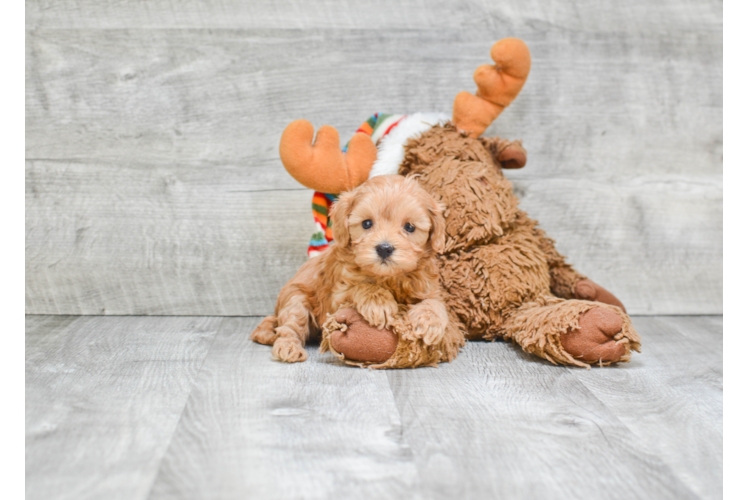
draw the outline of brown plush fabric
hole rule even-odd
[[[540,228],[536,226],[532,231],[538,239],[541,251],[545,254],[549,268],[551,287],[551,291],[554,295],[565,299],[580,298],[575,292],[576,283],[587,278],[575,270],[565,261],[565,257],[558,252],[555,247],[555,241],[547,236],[545,232]]]
[[[387,329],[378,329],[369,325],[354,308],[346,308],[337,312],[334,316],[334,321],[329,324],[327,329],[328,335],[324,336],[321,348],[322,353],[328,350],[344,354],[346,359],[355,362],[361,362],[382,363],[389,359],[395,351],[398,345],[398,336]]]
[[[584,366],[630,360],[631,350],[639,350],[640,340],[624,310],[615,306],[615,297],[573,269],[557,251],[553,242],[524,211],[520,210],[510,182],[501,171],[501,153],[514,143],[498,138],[475,139],[450,124],[435,127],[407,143],[400,174],[413,175],[445,207],[446,245],[438,260],[441,282],[447,293],[447,305],[465,326],[468,339],[512,339],[526,351],[555,363]],[[573,300],[588,297],[598,301]],[[620,322],[611,320],[613,314]]]
[[[625,313],[626,311],[624,305],[613,294],[594,282],[588,279],[580,279],[574,286],[574,296],[579,299],[592,301],[596,301],[620,307]]]
[[[374,330],[362,320],[354,310],[342,314],[330,315],[324,324],[322,332],[321,352],[330,352],[349,365],[379,369],[415,368],[425,366],[435,367],[439,363],[452,361],[457,355],[465,342],[464,333],[458,320],[451,314],[449,326],[440,341],[434,344],[427,344],[422,338],[414,338],[410,334],[412,327],[405,315],[399,315],[397,320],[391,324],[392,333],[385,330]],[[393,338],[398,339],[394,353],[383,361],[384,350],[373,349],[373,344],[385,344],[389,350]],[[365,338],[363,349],[356,345],[356,339]],[[345,339],[347,335],[353,335],[355,338]]]
[[[453,126],[435,127],[420,138],[409,141],[406,147],[404,160],[400,170],[401,175],[417,174],[420,184],[445,206],[444,216],[446,221],[446,252],[469,248],[478,244],[484,244],[503,234],[505,229],[511,227],[517,216],[517,198],[513,193],[511,184],[496,166],[490,153],[481,142],[456,131]]]
[[[547,291],[550,285],[547,263],[544,256],[529,234],[521,232],[513,232],[492,243],[478,246],[468,251],[460,251],[445,255],[439,261],[442,284],[447,292],[447,305],[465,325],[471,339],[484,338],[492,339],[502,334],[506,312],[520,306],[523,302]]]
[[[570,331],[561,335],[561,344],[567,352],[571,354],[576,358],[589,363],[616,361],[626,354],[626,348],[625,343],[639,340],[625,337],[623,333],[623,318],[619,312],[600,307],[596,307],[583,313],[579,317],[579,329]]]
[[[513,340],[525,350],[554,363],[566,364],[587,367],[591,364],[605,365],[614,362],[629,362],[631,350],[640,351],[640,338],[631,324],[630,318],[618,308],[601,303],[575,300],[565,300],[549,295],[542,295],[509,312],[503,331],[503,338]],[[596,330],[610,331],[610,320],[607,315],[593,314],[583,323],[584,331],[580,327],[582,315],[599,308],[605,309],[620,318],[620,331],[599,338],[594,335]],[[623,348],[617,353],[619,357],[611,359],[607,349],[602,349],[605,359],[594,358],[595,351],[594,343],[605,344],[609,341],[611,336]],[[575,344],[569,340],[580,335],[586,337]],[[573,352],[568,352],[567,347],[576,348]]]

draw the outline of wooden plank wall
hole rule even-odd
[[[337,126],[344,141],[371,112],[449,111],[456,92],[474,89],[472,71],[486,62],[492,42],[509,35],[525,39],[533,53],[533,70],[522,94],[485,134],[524,139],[530,162],[524,170],[509,173],[525,209],[538,220],[580,270],[615,292],[634,314],[720,314],[722,310],[722,3],[705,0],[570,2],[509,1],[486,4],[464,0],[449,2],[252,1],[125,2],[69,0],[53,2],[34,0],[26,2],[26,313],[35,314],[263,315],[271,312],[277,291],[305,259],[305,247],[312,230],[310,194],[284,172],[276,150],[283,127],[296,117]]]
[[[725,177],[724,236],[724,262],[725,290],[724,301],[726,314],[748,314],[748,95],[745,90],[746,73],[745,56],[748,51],[748,6],[743,2],[720,2],[718,46],[720,50],[720,63],[717,91],[720,97],[720,121],[719,148],[723,161]]]

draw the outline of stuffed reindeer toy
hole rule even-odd
[[[622,303],[612,294],[574,269],[556,250],[554,242],[522,209],[503,170],[524,167],[527,156],[521,142],[480,135],[518,95],[530,73],[530,51],[523,41],[509,37],[494,44],[490,54],[495,64],[480,66],[474,74],[477,93],[460,92],[455,98],[452,117],[441,114],[375,115],[362,125],[341,153],[338,132],[330,126],[321,127],[314,142],[314,127],[304,119],[290,123],[281,137],[280,156],[287,171],[303,185],[315,190],[313,209],[318,230],[308,251],[313,262],[349,241],[336,241],[337,225],[359,223],[353,213],[340,214],[336,204],[349,201],[346,193],[375,177],[396,174],[414,180],[444,208],[444,244],[435,246],[434,264],[448,316],[458,324],[451,332],[458,331],[468,340],[512,340],[526,351],[556,364],[585,367],[629,361],[632,351],[639,351],[640,340]],[[367,314],[350,303],[315,321],[322,334],[321,350],[329,350],[350,363],[381,368],[422,366],[452,359],[461,344],[453,339],[437,345],[409,333],[409,325],[400,323],[372,325]],[[262,324],[252,338],[266,344],[276,334],[271,322]]]

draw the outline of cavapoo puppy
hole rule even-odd
[[[455,320],[445,308],[435,262],[435,255],[445,248],[445,225],[441,207],[414,179],[396,175],[374,177],[353,190],[342,194],[333,206],[331,215],[334,242],[328,250],[306,262],[280,292],[274,315],[266,317],[250,336],[256,342],[273,346],[273,357],[284,362],[300,362],[308,359],[304,346],[309,336],[318,336],[324,327],[333,330],[333,341],[326,337],[322,346],[326,351],[345,336],[345,323],[364,319],[372,328],[372,341],[387,344],[388,335],[393,339],[379,361],[386,362],[396,352],[420,352],[425,365],[452,359],[464,341]],[[378,367],[397,367],[398,361],[392,360]],[[398,347],[404,343],[410,343],[407,349]]]

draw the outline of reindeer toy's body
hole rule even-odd
[[[281,138],[281,158],[288,171],[304,185],[324,193],[339,193],[357,186],[372,174],[416,174],[422,186],[445,206],[447,245],[439,260],[441,283],[448,293],[447,305],[463,324],[467,339],[513,339],[525,350],[554,362],[584,366],[628,360],[632,350],[639,350],[639,339],[621,303],[609,292],[572,269],[556,251],[553,243],[518,206],[518,201],[501,169],[523,167],[527,158],[520,142],[478,137],[519,93],[530,70],[530,54],[525,44],[518,39],[506,39],[496,43],[490,52],[496,66],[480,66],[474,76],[479,89],[476,96],[462,91],[455,99],[452,121],[443,116],[426,115],[402,122],[398,138],[395,133],[378,141],[379,153],[369,134],[357,133],[349,143],[346,155],[340,152],[338,134],[332,127],[322,127],[313,146],[313,127],[303,119],[289,125]],[[367,362],[366,355],[349,347],[376,334],[356,317],[346,327],[331,319],[323,333],[323,346],[358,362]],[[401,345],[393,356],[401,358],[388,366],[408,366],[406,349]]]

